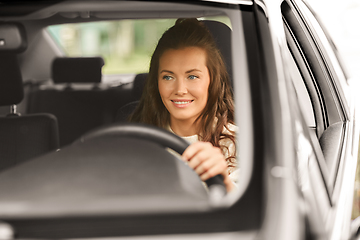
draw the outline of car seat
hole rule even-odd
[[[128,103],[123,106],[119,109],[118,110],[116,116],[116,121],[119,122],[127,122],[130,116],[135,110],[138,104],[141,97],[146,80],[148,76],[148,73],[140,73],[135,76],[131,93],[132,97],[136,100]]]
[[[55,58],[52,65],[52,78],[55,84],[41,86],[37,89],[34,89],[30,92],[28,102],[29,103],[27,111],[31,113],[48,112],[53,114],[57,117],[59,125],[60,143],[61,147],[70,144],[88,131],[101,126],[114,122],[117,110],[128,102],[133,100],[131,97],[131,89],[126,89],[122,87],[110,87],[106,85],[100,85],[102,78],[102,68],[104,64],[104,60],[100,57],[87,57],[73,58],[66,57],[62,58]]]
[[[227,69],[229,76],[230,84],[233,88],[232,69],[232,61],[231,40],[231,35],[232,31],[229,26],[221,22],[210,20],[204,20],[202,21],[209,30],[213,37],[217,46],[221,53]]]
[[[104,61],[102,57],[80,57],[76,58],[64,57],[58,57],[53,60],[52,67],[52,79],[55,84],[63,83],[68,84],[67,89],[71,89],[71,83],[90,83],[94,84],[94,88],[96,89],[101,81],[102,75],[102,68],[104,65]]]
[[[0,170],[5,169],[29,159],[59,148],[57,120],[53,115],[44,113],[42,114],[35,114],[22,116],[16,112],[16,104],[20,103],[24,96],[21,73],[16,54],[26,50],[26,44],[25,31],[22,25],[15,23],[4,23],[0,25],[0,38],[3,42],[0,45],[0,106],[9,106],[10,110],[9,114],[0,118]]]

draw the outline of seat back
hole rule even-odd
[[[148,73],[140,73],[135,76],[131,93],[133,101],[131,101],[127,103],[117,110],[115,121],[120,122],[128,122],[128,120],[130,116],[135,110],[138,104],[142,94],[144,86],[148,76]]]
[[[232,59],[231,42],[231,38],[232,30],[225,24],[217,21],[209,20],[204,20],[202,21],[209,30],[213,37],[217,46],[221,53],[225,62],[229,76],[230,84],[233,88],[232,69]]]
[[[61,90],[53,89],[36,89],[31,91],[28,100],[29,104],[28,108],[28,112],[35,113],[44,112],[48,112],[56,116],[58,120],[59,128],[60,146],[64,146],[70,144],[75,140],[88,131],[94,128],[115,122],[114,121],[117,109],[123,105],[127,95],[130,96],[130,93],[122,92],[121,89],[101,89],[97,90],[91,89],[86,90],[72,89]]]
[[[4,117],[0,117],[0,170],[4,169],[29,159],[40,155],[50,151],[58,149],[59,145],[57,123],[56,118],[49,114],[42,114],[21,116],[14,111]],[[5,23],[7,24],[0,24],[0,39],[5,39],[5,44],[0,49],[0,106],[14,106],[22,101],[24,94],[21,73],[17,59],[17,53],[23,51],[26,40],[23,27],[18,24]]]
[[[31,114],[33,115],[15,116],[0,117],[0,170],[7,168],[27,160],[38,156],[48,152],[53,151],[59,148],[59,141],[57,123],[57,119],[52,114]]]
[[[89,58],[84,57],[82,58],[57,58],[53,61],[52,72],[52,77],[55,84],[54,87],[50,87],[34,89],[30,92],[28,102],[28,113],[49,112],[56,116],[59,124],[60,146],[64,146],[70,144],[82,135],[95,128],[114,122],[117,110],[129,101],[133,101],[131,98],[131,89],[127,89],[120,87],[108,87],[103,85],[96,87],[101,81],[102,77],[101,73],[104,62],[101,57]],[[57,88],[65,83],[69,86],[65,88]]]
[[[135,100],[139,100],[141,97],[146,80],[148,76],[148,73],[140,73],[135,76],[133,83],[132,94]]]

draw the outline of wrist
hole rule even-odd
[[[229,174],[223,175],[224,177],[224,183],[226,187],[227,192],[229,192],[233,190],[235,186],[234,187],[234,183],[233,183],[228,175]]]

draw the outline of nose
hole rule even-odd
[[[186,82],[184,79],[179,79],[175,82],[177,82],[176,85],[175,93],[178,95],[183,95],[187,93],[188,92]]]

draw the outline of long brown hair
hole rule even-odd
[[[234,133],[228,127],[228,123],[234,123],[234,107],[232,90],[230,86],[229,78],[223,58],[211,34],[201,21],[194,19],[178,19],[173,27],[169,28],[161,37],[153,54],[151,59],[148,78],[144,87],[144,91],[140,100],[139,104],[134,113],[130,117],[130,121],[144,123],[154,125],[163,128],[167,128],[170,124],[170,115],[163,103],[161,99],[158,87],[158,79],[159,59],[166,50],[171,49],[179,49],[187,47],[199,47],[205,50],[207,55],[207,60],[206,64],[209,71],[210,81],[208,92],[208,100],[204,109],[196,121],[200,127],[198,134],[199,138],[203,141],[211,142],[215,147],[225,148],[220,144],[220,140],[229,139],[235,143]],[[227,160],[233,163],[234,156],[230,156]],[[224,128],[228,130],[224,133]]]

